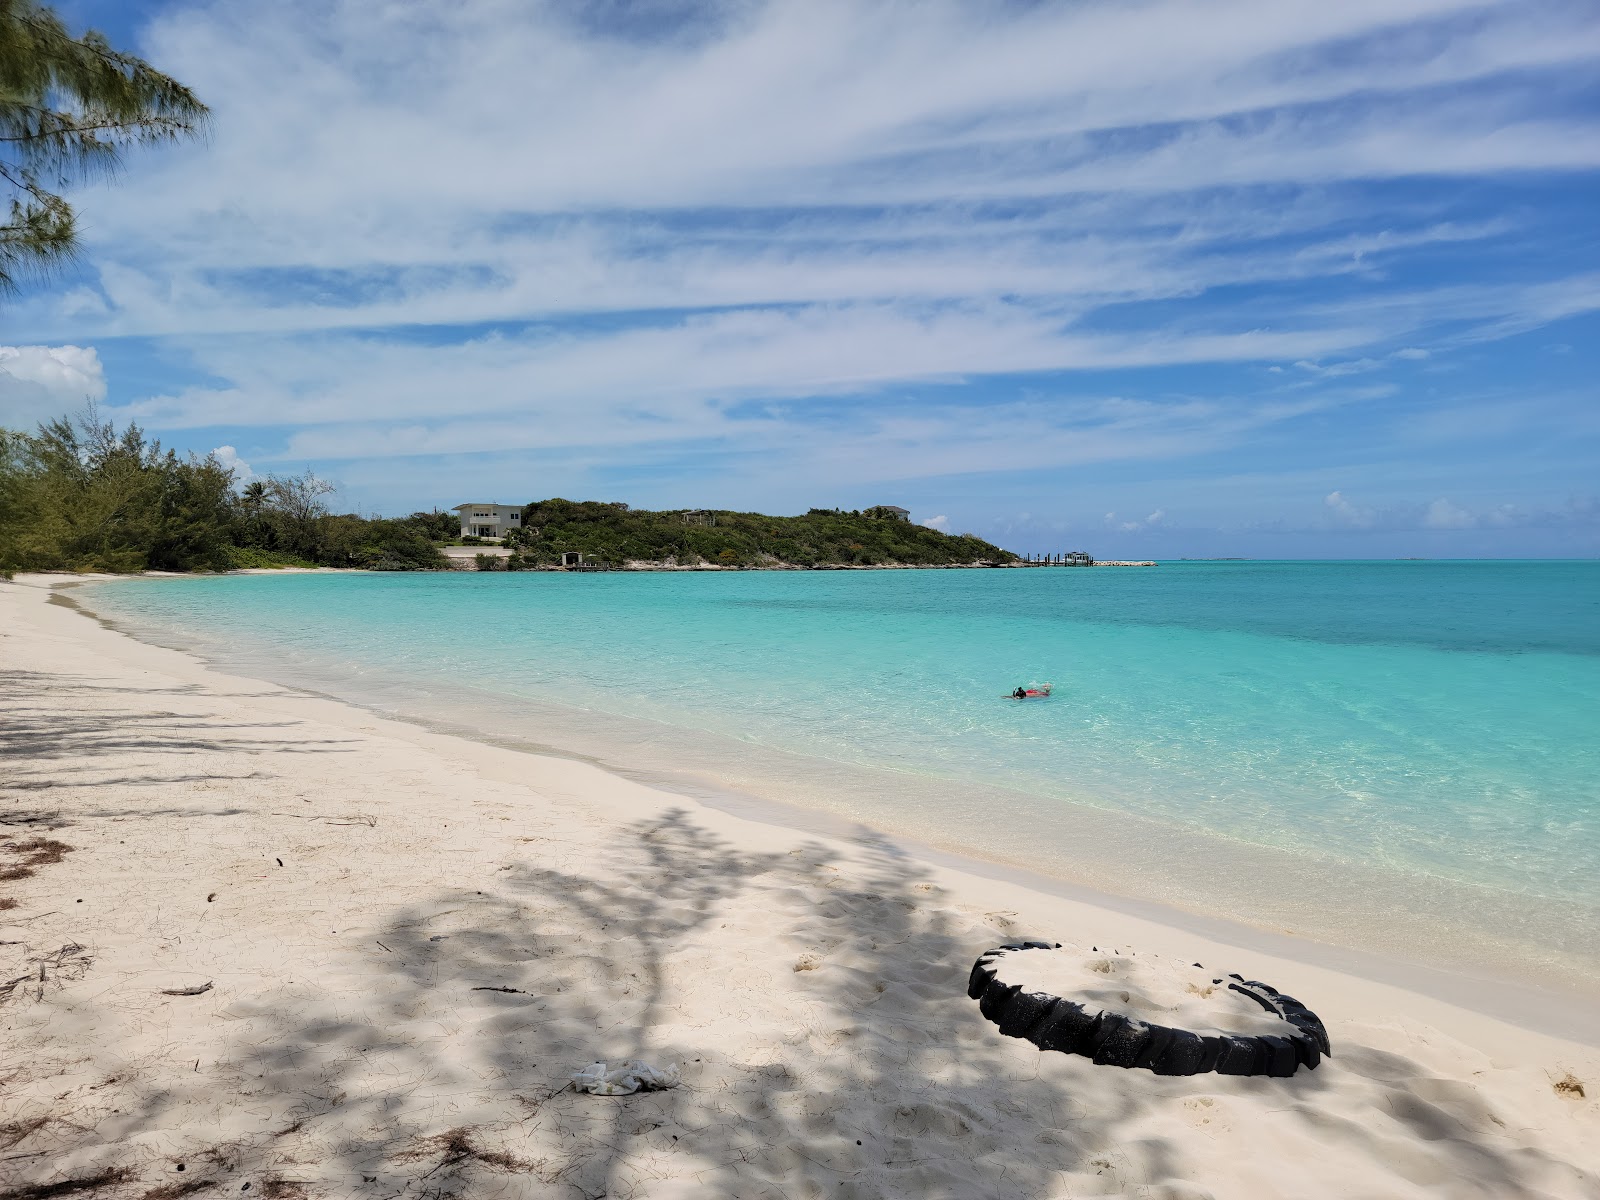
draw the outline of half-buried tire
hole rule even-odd
[[[1025,956],[1060,953],[1060,944],[1034,941],[1003,944],[979,957],[969,979],[969,996],[979,1002],[981,1013],[1005,1035],[1030,1041],[1041,1049],[1080,1055],[1098,1064],[1149,1070],[1158,1075],[1183,1076],[1210,1073],[1291,1077],[1302,1066],[1313,1070],[1331,1050],[1325,1026],[1307,1006],[1267,985],[1235,975],[1203,979],[1210,986],[1186,988],[1196,997],[1207,997],[1220,991],[1240,994],[1264,1011],[1251,1019],[1234,1010],[1233,1024],[1251,1026],[1250,1030],[1218,1028],[1185,1028],[1152,1022],[1104,1002],[1105,988],[1091,988],[1086,995],[1058,995],[1027,980],[1045,960]],[[1085,961],[1089,970],[1114,975],[1121,966],[1152,963],[1152,959],[1100,954]],[[1186,998],[1186,1009],[1193,1018],[1198,1001]],[[1119,998],[1128,1002],[1131,993],[1122,990]]]

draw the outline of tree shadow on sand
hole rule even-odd
[[[599,862],[486,867],[481,889],[444,890],[397,907],[321,993],[236,1000],[226,1055],[199,1080],[145,1087],[126,1081],[115,1121],[86,1115],[24,1135],[66,1149],[85,1134],[127,1148],[93,1160],[94,1169],[135,1172],[89,1192],[155,1196],[163,1186],[285,1196],[864,1197],[894,1194],[949,1198],[1127,1194],[1172,1200],[1209,1196],[1173,1142],[1133,1123],[1214,1087],[1217,1078],[1169,1079],[1094,1065],[999,1037],[964,994],[972,958],[996,939],[993,923],[949,905],[919,865],[882,838],[862,837],[852,865],[811,844],[785,854],[740,854],[678,812],[632,826]],[[1403,1173],[1484,1180],[1485,1195],[1518,1196],[1569,1167],[1513,1143],[1487,1144],[1468,1125],[1442,1134],[1428,1122],[1463,1122],[1457,1099],[1438,1090],[1392,1119],[1338,1130],[1333,1140],[1353,1154],[1395,1156],[1406,1130],[1432,1147]],[[683,1065],[682,1086],[628,1097],[580,1096],[566,1085],[574,1068],[632,1058]],[[1325,1137],[1317,1074],[1257,1082],[1292,1128]],[[1404,1059],[1355,1055],[1356,1070],[1413,1082],[1427,1072]],[[140,1135],[171,1130],[187,1159],[183,1176]],[[30,1183],[52,1183],[43,1167]]]
[[[93,706],[63,712],[44,703],[74,689],[88,695],[119,690],[64,681],[60,677],[9,669],[0,671],[0,792],[44,792],[56,787],[148,786],[211,780],[235,780],[252,776],[170,771],[172,756],[212,754],[311,754],[343,752],[352,740],[344,738],[263,739],[260,732],[294,728],[298,720],[223,722],[191,715],[129,708]],[[160,760],[161,770],[135,775],[106,775],[106,759],[124,760],[129,754]],[[179,695],[193,689],[164,689]]]

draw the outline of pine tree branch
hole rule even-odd
[[[40,180],[63,188],[86,173],[114,170],[125,145],[158,143],[201,134],[210,111],[189,89],[135,56],[116,50],[94,30],[74,38],[53,10],[35,0],[0,0],[0,187],[10,190],[8,222],[0,225],[0,292],[14,290],[20,272],[39,272],[72,256],[76,246],[76,224],[72,207]]]
[[[128,129],[156,129],[175,137],[179,134],[192,132],[193,128],[190,124],[177,118],[151,117],[85,122],[75,121],[65,115],[44,110],[29,110],[62,120],[61,128],[51,130],[42,130],[16,135],[0,135],[0,143],[27,143],[55,137]]]
[[[204,121],[210,111],[190,90],[136,57],[112,49],[97,32],[90,30],[80,38],[72,39],[52,10],[44,9],[45,17],[36,9],[35,14],[23,16],[17,23],[31,30],[39,47],[56,51],[47,64],[53,75],[64,68],[84,66],[71,60],[84,54],[98,61],[101,71],[100,84],[120,84],[130,92],[145,93],[137,98],[142,104],[153,105],[157,112],[167,109],[186,115],[197,123]],[[80,84],[90,81],[80,78]]]

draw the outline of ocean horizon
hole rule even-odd
[[[1600,562],[1588,560],[1190,560],[1148,569],[668,573],[309,573],[122,580],[78,593],[95,612],[139,637],[191,650],[230,670],[318,691],[492,742],[576,754],[701,795],[719,792],[780,802],[1105,891],[1452,970],[1493,975],[1498,966],[1565,989],[1600,982]],[[1008,700],[1013,687],[1050,681],[1047,700]]]

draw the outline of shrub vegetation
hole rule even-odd
[[[51,421],[32,434],[0,430],[0,572],[43,570],[127,572],[146,570],[196,571],[317,566],[387,570],[443,569],[449,565],[437,547],[443,542],[480,543],[460,536],[456,514],[431,512],[391,520],[330,512],[326,500],[333,486],[311,474],[252,479],[238,489],[232,470],[212,456],[178,456],[131,425],[121,432],[91,411],[76,419]],[[629,561],[732,567],[934,566],[1009,561],[1015,556],[973,536],[952,536],[898,519],[882,510],[813,509],[801,517],[776,517],[753,513],[632,510],[624,504],[549,499],[526,506],[522,527],[506,536],[512,557],[476,556],[477,569],[517,571],[561,564],[564,553],[581,553],[586,563],[620,566]]]
[[[395,570],[438,569],[447,565],[434,543],[443,522],[453,533],[458,527],[452,514],[421,513],[391,521],[330,513],[324,501],[332,486],[310,474],[254,480],[236,491],[233,471],[210,456],[178,457],[132,425],[120,432],[91,411],[78,419],[52,421],[31,434],[0,430],[0,571],[45,570],[128,572],[143,570],[216,571],[248,567],[329,566]]]
[[[803,516],[787,517],[725,511],[709,513],[634,510],[623,504],[549,499],[526,506],[521,527],[506,537],[526,566],[559,565],[563,552],[582,552],[586,561],[619,565],[629,561],[752,567],[791,565],[799,567],[912,565],[929,566],[1011,561],[1014,555],[971,535],[952,536],[890,516],[835,509],[812,509]]]

